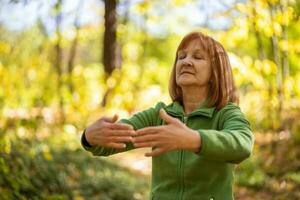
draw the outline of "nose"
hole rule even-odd
[[[192,66],[193,65],[191,61],[189,59],[185,59],[184,61],[183,59],[182,65],[185,66]]]

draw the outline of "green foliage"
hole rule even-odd
[[[0,199],[80,199],[124,200],[141,199],[145,199],[148,188],[148,183],[144,177],[136,178],[137,175],[104,159],[88,156],[84,150],[55,147],[44,142],[31,138],[32,139],[21,139],[10,141],[10,150],[6,151],[0,151]],[[0,141],[3,145],[3,137]]]
[[[100,199],[145,199],[148,183],[143,179],[136,179],[136,175],[105,160],[91,157],[79,149],[78,133],[89,123],[103,115],[119,114],[121,118],[126,117],[135,112],[152,106],[159,101],[169,102],[168,83],[170,72],[174,62],[176,48],[183,35],[173,33],[178,29],[185,33],[192,28],[183,20],[174,16],[160,36],[151,35],[149,30],[156,24],[166,24],[165,15],[151,15],[159,8],[169,9],[194,3],[198,1],[142,1],[131,7],[130,12],[139,15],[145,24],[138,25],[130,19],[127,23],[118,25],[118,40],[122,49],[122,68],[114,71],[110,77],[106,77],[101,60],[103,27],[92,25],[80,27],[76,53],[72,72],[68,71],[70,50],[76,34],[74,28],[64,29],[61,33],[62,67],[59,75],[56,64],[56,48],[58,37],[55,33],[47,35],[38,24],[21,32],[13,32],[0,25],[0,111],[1,115],[0,126],[0,199]],[[242,163],[237,169],[237,184],[255,189],[280,193],[299,187],[299,166],[297,162],[300,137],[300,43],[299,1],[273,0],[250,0],[243,3],[236,3],[234,7],[218,16],[230,17],[233,25],[224,30],[211,30],[207,28],[193,28],[204,32],[221,42],[228,51],[236,83],[240,93],[240,105],[250,121],[254,132],[262,130],[265,134],[262,138],[269,139],[267,132],[271,131],[274,139],[265,144],[258,137],[254,157]],[[284,59],[287,54],[288,72],[284,72]],[[100,106],[105,94],[107,101],[105,107]],[[282,136],[288,138],[283,144],[278,142]],[[295,196],[282,199],[296,199],[299,195],[294,192]],[[277,48],[278,60],[273,56]],[[283,85],[278,81],[281,76]],[[59,115],[65,116],[63,121]]]
[[[259,164],[261,161],[260,162],[252,158],[245,161],[240,165],[238,167],[236,171],[237,183],[239,185],[249,187],[259,188],[263,186],[266,182],[267,180],[267,176],[260,166],[262,164]]]
[[[286,174],[285,178],[286,176],[286,178],[295,182],[300,185],[300,173],[297,173],[294,172]]]

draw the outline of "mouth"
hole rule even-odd
[[[184,71],[180,73],[180,75],[187,74],[192,74],[193,76],[194,73],[186,71]]]

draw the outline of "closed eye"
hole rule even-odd
[[[183,59],[187,56],[185,54],[181,54],[179,55],[178,56],[178,60]]]
[[[198,60],[204,59],[201,55],[195,55],[194,58],[196,59],[200,59]]]
[[[199,60],[205,59],[204,58],[202,55],[196,54],[192,56],[194,57],[192,58]],[[178,60],[180,60],[186,58],[187,54],[181,53],[182,54],[178,54]]]

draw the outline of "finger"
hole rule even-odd
[[[126,148],[126,144],[123,143],[119,143],[111,142],[106,145],[106,146],[111,148],[122,149]]]
[[[153,151],[146,153],[145,154],[146,157],[155,157],[160,155],[164,152],[163,149],[159,148],[155,148]]]
[[[133,130],[107,130],[108,135],[115,136],[135,136],[137,135],[135,131]]]
[[[100,119],[104,121],[106,122],[115,123],[118,119],[118,115],[116,114],[112,117],[104,117]]]
[[[109,122],[111,123],[113,119],[113,117],[103,117],[99,119],[100,121]]]
[[[154,127],[149,127],[141,129],[140,129],[136,131],[137,135],[141,135],[154,134],[158,133],[161,129],[161,127],[159,126],[152,126]]]
[[[116,114],[114,114],[112,121],[112,123],[115,123],[117,121],[119,116]]]
[[[133,143],[134,145],[134,147],[138,148],[151,147],[155,147],[156,146],[156,142],[152,141],[148,142],[137,143]]]
[[[109,140],[113,142],[132,142],[133,140],[133,138],[129,136],[117,136],[113,137],[110,137]]]
[[[167,114],[164,109],[160,109],[159,114],[161,119],[163,119],[167,124],[172,123],[174,123],[176,120],[176,118],[174,118]]]
[[[152,134],[148,135],[145,135],[134,137],[133,140],[134,143],[141,143],[155,140],[157,137],[157,136],[155,133],[154,135]]]
[[[106,124],[108,128],[116,130],[133,130],[133,126],[128,124],[122,123],[108,123]]]

